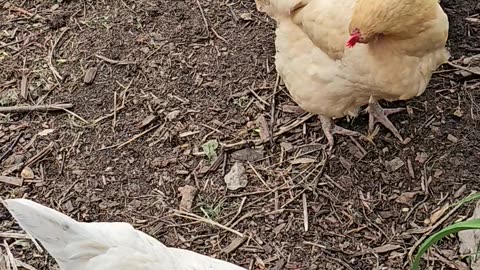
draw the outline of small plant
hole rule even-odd
[[[18,98],[15,92],[16,91],[11,90],[1,96],[0,97],[0,106],[9,106],[14,104],[17,102]]]
[[[221,202],[215,205],[209,205],[205,203],[201,206],[200,205],[200,210],[202,211],[206,218],[210,219],[211,220],[216,221],[221,214],[223,210],[223,203]]]
[[[247,96],[243,96],[239,98],[234,100],[233,103],[238,106],[242,108],[246,107],[247,106],[249,102],[249,98]]]
[[[419,248],[412,265],[412,270],[419,270],[419,266],[421,261],[421,259],[425,252],[433,245],[445,237],[449,235],[457,233],[461,231],[468,230],[476,230],[480,229],[480,218],[472,220],[461,222],[451,225],[445,228],[426,239]],[[480,192],[464,199],[457,203],[451,206],[460,205],[476,200],[480,199]]]
[[[206,155],[210,165],[215,159],[216,161],[217,156],[216,149],[217,149],[219,145],[217,140],[210,140],[201,146]]]

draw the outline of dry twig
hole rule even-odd
[[[22,106],[18,106],[0,107],[0,113],[17,113],[32,112],[34,111],[39,112],[43,112],[56,111],[68,109],[73,108],[73,104],[67,103],[66,104],[62,104],[42,105]]]
[[[243,236],[245,235],[229,227],[223,225],[217,222],[199,216],[195,214],[182,211],[178,210],[174,210],[174,214],[177,216],[197,221],[200,221],[220,228],[235,234],[241,237],[245,237]]]

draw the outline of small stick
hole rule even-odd
[[[270,104],[261,98],[254,90],[250,89],[249,90],[259,101],[267,106],[270,106]]]
[[[73,108],[73,104],[67,103],[66,104],[62,104],[42,105],[22,106],[18,106],[0,107],[0,113],[20,113],[36,111],[38,112],[42,112],[57,111],[66,109]]]
[[[288,125],[280,127],[278,131],[273,135],[273,139],[274,139],[283,134],[301,125],[314,116],[313,114],[309,113],[307,113],[301,118],[297,120]],[[268,141],[258,139],[256,140],[243,140],[235,143],[229,144],[220,143],[225,149],[229,149],[246,145],[247,144],[252,143],[256,145],[260,145]]]
[[[248,163],[250,167],[254,172],[255,174],[264,185],[265,187],[271,191],[272,190],[267,184],[261,176],[249,161]]]
[[[273,89],[273,93],[271,99],[271,108],[270,115],[271,113],[270,130],[270,134],[273,134],[273,130],[275,122],[276,122],[275,115],[276,97],[278,87],[280,78],[279,74],[277,72],[277,75],[275,85]],[[273,146],[273,137],[271,137],[271,143]]]
[[[48,153],[53,148],[54,142],[50,142],[50,144],[45,148],[39,152],[27,161],[25,166],[30,166],[37,162],[38,161]]]
[[[449,65],[458,69],[460,69],[476,75],[479,75],[480,77],[480,71],[473,70],[469,68],[458,65],[455,64],[449,61],[448,63]]]
[[[243,197],[240,205],[238,210],[236,214],[226,225],[226,226],[230,226],[234,221],[240,214],[242,210],[244,205],[247,198],[246,196],[244,197]]]
[[[119,144],[112,145],[101,149],[99,150],[105,150],[113,148],[117,147],[116,148],[118,149],[126,145],[131,143],[144,135],[157,128],[160,127],[160,124],[158,124],[146,130],[141,133],[136,135],[127,141],[123,143]]]
[[[55,49],[59,42],[62,38],[65,33],[69,30],[71,29],[67,28],[65,30],[61,32],[58,38],[52,43],[52,47],[50,51],[49,51],[47,64],[54,75],[57,78],[61,81],[65,80],[64,79],[64,77],[60,75],[60,74],[53,64]]]
[[[45,18],[40,15],[32,13],[24,9],[19,7],[13,6],[14,7],[10,7],[10,11],[11,10],[21,13],[30,17],[32,17],[30,18],[36,17],[40,19],[45,20]]]
[[[0,174],[0,182],[7,184],[8,184],[20,187],[23,185],[23,179],[21,178],[16,177],[2,176]]]
[[[174,210],[174,214],[177,216],[190,219],[197,221],[199,221],[210,224],[217,227],[235,234],[241,237],[245,237],[243,236],[245,235],[233,229],[216,222],[199,216],[192,213],[190,213],[178,210]]]
[[[110,59],[106,57],[101,55],[95,54],[96,57],[106,62],[111,64],[122,65],[128,65],[132,64],[132,65],[136,64],[136,62],[122,61],[121,61]]]
[[[17,233],[1,232],[0,231],[0,236],[1,238],[5,238],[22,239],[30,239],[30,238],[27,234]]]
[[[306,233],[307,232],[309,228],[308,217],[308,208],[306,194],[304,193],[302,194],[303,206],[304,224],[304,228]]]
[[[16,261],[12,254],[8,244],[6,241],[6,240],[3,241],[4,245],[5,249],[6,249],[7,255],[10,261],[10,263],[12,267],[13,270],[18,270],[16,263]]]
[[[115,134],[115,130],[117,119],[117,93],[115,90],[114,95],[114,104],[113,117],[112,128],[113,134]]]
[[[205,28],[207,32],[208,35],[209,32],[209,25],[204,13],[203,9],[199,1],[200,0],[196,0],[197,5],[200,11],[204,24]]]
[[[21,132],[14,141],[9,147],[0,157],[0,165],[2,162],[7,156],[15,147],[18,143],[20,138],[23,136],[23,132]]]
[[[67,109],[63,109],[64,111],[80,120],[86,124],[88,124],[86,125],[90,124],[89,122],[77,114]]]

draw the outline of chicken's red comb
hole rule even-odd
[[[347,47],[350,48],[354,47],[358,41],[359,41],[361,36],[360,32],[354,32],[350,37],[346,44]]]

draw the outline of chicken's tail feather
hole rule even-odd
[[[256,5],[258,10],[266,13],[271,17],[275,19],[276,18],[284,16],[288,16],[294,11],[306,5],[309,0],[255,0]]]
[[[74,238],[81,238],[80,235],[89,234],[82,227],[80,223],[61,213],[32,201],[25,199],[9,199],[4,200],[4,204],[9,211],[23,229],[34,238],[40,241],[40,242],[44,247],[60,264],[66,258],[62,258],[65,254],[64,250],[67,244]]]

